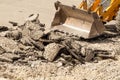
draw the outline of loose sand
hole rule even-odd
[[[81,64],[74,67],[73,66],[63,67],[59,67],[59,65],[53,63],[47,62],[49,63],[44,63],[40,61],[29,62],[31,67],[30,67],[22,65],[8,64],[10,63],[6,64],[0,63],[0,80],[39,80],[120,80],[120,59],[118,55],[118,60],[116,61],[110,59],[101,61],[97,63],[88,63],[81,65]],[[35,13],[39,13],[41,22],[45,23],[47,27],[49,27],[55,12],[54,3],[57,0],[0,0],[0,25],[11,26],[8,22],[9,21],[14,21],[20,23],[18,24],[23,24],[24,21],[29,14]],[[70,5],[77,5],[79,4],[81,0],[58,0],[65,4]],[[118,41],[120,41],[119,39]],[[1,76],[2,75],[4,76]],[[2,78],[3,77],[5,78]],[[6,78],[8,79],[5,79]]]
[[[54,3],[54,2],[58,0],[54,0],[0,0],[0,25],[9,25],[8,21],[10,20],[13,21],[20,22],[18,23],[22,24],[27,16],[33,13],[38,13],[40,14],[40,18],[41,22],[45,23],[48,27],[49,27],[55,12]],[[70,5],[78,5],[80,2],[80,0],[59,0],[60,1],[65,4]]]

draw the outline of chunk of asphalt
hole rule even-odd
[[[64,48],[64,46],[59,44],[53,43],[50,44],[45,47],[44,55],[43,53],[44,58],[48,60],[49,61],[54,61],[54,60],[62,48]]]

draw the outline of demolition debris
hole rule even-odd
[[[18,25],[18,23],[10,21],[9,24],[10,22],[13,26],[14,27],[10,28],[4,26],[0,26],[0,61],[3,62],[7,62],[14,63],[12,62],[21,63],[28,63],[28,61],[32,61],[39,60],[54,62],[55,61],[62,61],[63,64],[66,60],[66,62],[74,64],[80,63],[91,62],[95,62],[100,60],[109,59],[115,59],[119,52],[119,45],[120,43],[116,40],[119,40],[119,35],[115,37],[111,37],[101,36],[94,40],[83,40],[79,37],[75,35],[71,35],[71,34],[55,30],[56,31],[50,31],[46,33],[45,26],[45,24],[42,24],[38,19],[39,15],[38,14],[36,15],[32,14],[26,21],[23,25]],[[107,34],[108,36],[110,35],[108,34]]]

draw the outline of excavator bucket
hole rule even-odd
[[[82,37],[88,39],[96,37],[100,35],[106,30],[102,22],[99,17],[96,13],[90,13],[90,12],[78,9],[77,8],[64,5],[63,6],[60,2],[59,4],[57,3],[56,2],[55,7],[57,11],[55,14],[55,16],[51,25],[51,29],[54,30],[65,31],[63,32],[71,33],[75,35],[81,36]]]

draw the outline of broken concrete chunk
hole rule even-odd
[[[58,32],[51,31],[49,37],[50,40],[62,39],[63,38],[66,36],[65,34]]]
[[[39,15],[40,14],[32,14],[25,20],[28,21],[34,21],[38,19]]]
[[[43,55],[45,59],[47,59],[49,61],[53,61],[55,59],[59,52],[64,46],[59,44],[53,43],[50,44],[45,47],[45,51]]]
[[[22,32],[22,36],[30,36],[30,30],[24,27],[23,27],[22,31],[20,32]]]
[[[8,31],[5,35],[5,37],[10,38],[12,37],[12,31]]]
[[[19,42],[18,46],[20,50],[26,50],[26,46],[20,43]]]
[[[109,38],[110,39],[105,39],[103,42],[101,39],[91,40],[80,39],[80,37],[79,36],[63,32],[64,31],[54,30],[55,31],[48,29],[49,30],[45,30],[45,24],[40,23],[39,18],[38,20],[39,14],[33,15],[35,14],[31,14],[25,23],[25,24],[19,26],[16,22],[14,22],[10,21],[9,23],[13,24],[13,26],[9,28],[4,26],[0,26],[0,36],[3,36],[1,37],[0,38],[0,61],[7,62],[12,62],[16,60],[18,60],[15,62],[20,62],[29,63],[29,61],[33,61],[42,59],[45,61],[54,61],[57,57],[57,60],[56,60],[58,64],[55,64],[59,67],[60,67],[66,64],[76,64],[81,62],[82,63],[93,61],[101,59],[104,60],[102,59],[112,58],[112,60],[115,56],[115,53],[119,54],[120,50],[119,46],[120,42],[119,37],[115,37],[115,34],[111,34],[114,35],[115,38],[111,39],[110,35]],[[114,53],[113,49],[115,49],[116,50],[116,48],[118,49]],[[105,51],[104,49],[103,45],[104,47],[105,45]],[[115,45],[115,48],[110,48],[113,47],[114,47]],[[105,37],[104,35],[103,39]],[[106,38],[108,37],[107,35]],[[108,43],[110,44],[105,44]],[[109,34],[108,32],[107,34]],[[99,38],[101,38],[100,36]],[[110,50],[112,51],[109,51]],[[111,54],[112,53],[114,54]],[[44,60],[45,59],[47,60]]]
[[[24,37],[20,40],[22,44],[28,46],[28,45],[32,45],[32,44],[29,37]]]
[[[0,26],[0,32],[7,31],[8,29],[8,27],[4,26]]]
[[[85,47],[82,47],[81,50],[81,54],[82,56],[86,56],[86,51]]]
[[[35,46],[34,47],[40,50],[44,50],[44,46],[42,42],[33,42],[31,43]]]
[[[55,66],[59,67],[63,66],[63,63],[61,62],[59,62],[55,64],[57,65]]]
[[[33,30],[40,30],[41,28],[42,27],[38,24],[36,24],[30,21],[27,21],[24,26],[24,28],[28,29],[32,31]]]
[[[102,54],[98,54],[97,56],[105,59],[110,58],[111,59],[115,59],[115,55],[108,55]]]
[[[35,51],[36,54],[37,52],[37,57],[42,58],[43,56],[43,52],[41,51]]]
[[[74,41],[72,43],[71,41],[71,46],[75,51],[76,53],[80,54],[81,52],[81,50],[82,46]]]
[[[0,55],[0,61],[3,62],[12,62],[12,60],[4,56]]]
[[[15,49],[15,51],[14,49],[12,53],[19,55],[24,54],[25,54],[25,51],[23,51],[19,49]]]
[[[8,22],[14,26],[18,26],[18,23],[16,22],[10,21]]]
[[[16,30],[17,31],[12,31],[12,35],[14,40],[20,40],[18,39],[22,38],[22,33]]]
[[[0,56],[0,61],[5,62],[12,62],[20,58],[20,56],[12,53],[5,53],[1,55]]]
[[[3,37],[0,37],[0,46],[7,52],[11,52],[15,49],[18,49],[17,42],[14,41],[14,40]]]
[[[14,61],[15,60],[19,59],[20,57],[21,56],[11,53],[7,53],[3,54],[3,56],[10,59]]]
[[[5,37],[10,38],[14,40],[20,40],[18,39],[22,38],[22,33],[17,30],[13,31],[10,31],[6,33]]]
[[[70,61],[72,58],[72,56],[70,55],[61,54],[61,58],[62,56],[65,60]]]
[[[86,49],[86,54],[85,61],[88,62],[89,62],[94,58],[95,54],[93,53],[92,49]]]
[[[5,52],[5,48],[4,50],[0,45],[0,54],[4,53]]]
[[[35,30],[31,31],[30,35],[31,33],[30,37],[34,40],[39,40],[43,35],[43,31],[39,30]]]

